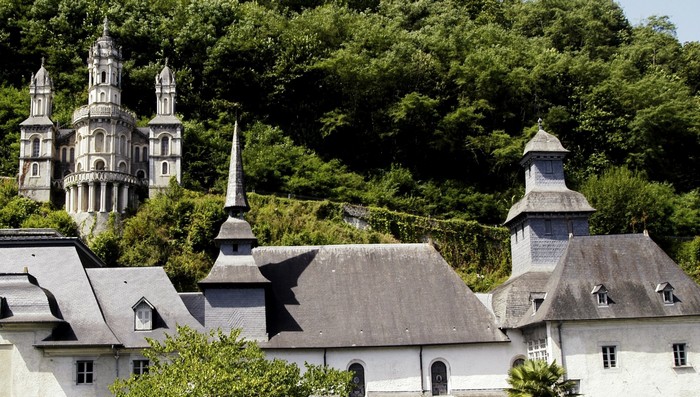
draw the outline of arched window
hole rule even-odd
[[[32,141],[32,157],[39,157],[40,155],[40,139],[38,138],[34,138]]]
[[[105,102],[105,98],[106,96],[104,92],[100,92],[100,102]]]
[[[523,365],[525,362],[525,358],[522,356],[517,356],[512,362],[512,363],[511,367],[514,368]]]
[[[104,134],[101,132],[97,132],[95,135],[94,148],[95,152],[103,152],[104,150]]]
[[[431,366],[431,383],[432,395],[448,395],[447,369],[445,363],[441,361],[435,361]]]
[[[169,113],[168,99],[166,98],[164,98],[163,101],[163,113],[165,114]]]
[[[83,169],[82,164],[79,162],[78,161],[77,168],[77,172],[81,172]]]
[[[365,397],[365,377],[364,368],[360,363],[354,363],[349,366],[348,371],[352,373],[352,389],[350,393],[350,397]]]
[[[170,140],[168,136],[165,136],[161,138],[161,155],[169,155],[169,148]]]
[[[140,153],[141,149],[138,147],[134,147],[133,150],[133,161],[135,162],[139,162],[140,160]]]
[[[43,115],[42,104],[42,100],[40,99],[38,99],[37,104],[37,115]]]
[[[106,76],[106,72],[104,71],[102,71],[101,76],[101,81],[102,83],[106,83],[107,81]]]
[[[102,160],[97,160],[94,164],[94,169],[100,171],[105,169],[105,162]]]
[[[119,154],[125,154],[127,153],[126,148],[126,137],[123,135],[122,134],[119,138]]]
[[[138,170],[136,174],[137,177],[141,179],[144,179],[145,177],[145,172],[142,170]]]
[[[118,167],[118,171],[126,173],[127,171],[127,166],[125,162],[120,162]]]
[[[75,158],[75,152],[74,148],[70,148],[70,162],[73,163]]]
[[[146,146],[145,145],[142,149],[142,161],[145,162],[148,160],[148,147]]]
[[[168,175],[169,173],[169,166],[168,162],[162,162],[161,167],[161,174],[164,175]]]
[[[38,163],[32,163],[32,170],[31,172],[32,176],[39,176],[39,167]]]
[[[66,161],[67,163],[67,147],[66,149],[65,147],[61,149],[61,162],[65,163]]]

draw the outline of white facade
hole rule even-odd
[[[295,363],[302,369],[305,362],[316,365],[327,365],[342,370],[348,370],[353,363],[360,363],[365,370],[366,395],[371,396],[391,395],[396,396],[417,396],[430,394],[433,387],[431,376],[431,366],[437,361],[443,362],[447,368],[447,381],[448,393],[455,396],[486,395],[503,396],[502,390],[508,386],[506,380],[508,371],[515,359],[524,357],[525,351],[519,335],[509,343],[389,347],[341,349],[335,348],[309,350],[305,349],[265,349],[267,357],[271,359],[276,358]]]
[[[155,80],[157,115],[146,128],[136,126],[136,115],[122,106],[122,51],[109,35],[107,20],[101,36],[95,41],[89,51],[87,67],[88,104],[75,110],[72,119],[72,129],[61,129],[50,119],[53,96],[53,83],[42,63],[40,70],[33,76],[30,86],[31,105],[29,118],[21,123],[19,193],[38,201],[60,203],[80,226],[84,234],[96,223],[98,232],[107,221],[110,213],[123,213],[128,208],[136,206],[146,190],[152,195],[167,188],[171,177],[181,182],[182,135],[183,125],[175,115],[176,86],[174,73],[166,65]]]
[[[552,356],[565,366],[570,379],[580,379],[580,392],[587,396],[634,396],[657,395],[686,397],[697,396],[700,389],[699,367],[695,366],[700,362],[700,352],[697,348],[700,344],[700,317],[681,317],[673,318],[614,320],[579,322],[567,322],[562,325],[561,334],[563,344],[558,343],[558,334],[553,332]],[[686,365],[675,366],[673,348],[673,344],[684,344],[686,348]],[[616,358],[615,366],[604,367],[602,350],[604,346],[615,346]]]
[[[0,368],[0,397],[35,397],[50,396],[54,397],[67,396],[75,397],[112,396],[108,388],[117,376],[126,377],[130,376],[132,368],[132,360],[143,358],[138,351],[127,352],[105,348],[91,348],[87,347],[44,350],[34,347],[35,343],[51,335],[51,329],[35,329],[22,328],[11,330],[3,329],[0,333]],[[77,366],[79,361],[92,362],[92,382],[79,384],[77,377]]]

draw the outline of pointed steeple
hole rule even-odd
[[[270,282],[261,272],[252,254],[253,248],[257,241],[249,223],[243,219],[243,213],[249,209],[244,187],[240,144],[238,138],[238,123],[234,127],[227,192],[224,208],[230,214],[222,226],[214,242],[219,246],[219,254],[209,274],[198,283],[205,297],[204,324],[209,329],[220,328],[226,332],[233,328],[241,328],[243,337],[251,340],[268,341],[266,318],[266,290]]]
[[[106,16],[103,23],[103,29],[102,34],[93,44],[90,49],[87,60],[88,72],[88,83],[89,89],[88,104],[99,103],[103,104],[107,103],[119,106],[121,105],[121,91],[122,69],[123,65],[121,49],[115,45],[114,41],[109,35],[109,22]]]
[[[240,142],[238,136],[238,122],[236,121],[234,127],[232,143],[230,163],[226,196],[224,208],[231,217],[242,217],[242,213],[246,212],[250,209],[245,191],[243,167],[242,163]]]

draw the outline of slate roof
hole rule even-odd
[[[527,142],[522,155],[525,156],[529,153],[536,152],[561,153],[567,153],[569,152],[554,135],[548,133],[542,129],[539,129],[535,136],[531,140]]]
[[[100,307],[94,294],[86,273],[86,268],[103,266],[101,262],[78,239],[57,237],[44,233],[24,235],[7,233],[0,241],[0,273],[20,273],[26,267],[28,271],[37,281],[38,285],[52,294],[58,307],[58,311],[65,322],[54,329],[53,334],[45,340],[37,341],[36,346],[44,347],[112,345],[119,344],[119,341],[109,327],[102,316]]]
[[[229,216],[225,222],[221,226],[215,241],[219,242],[227,240],[245,240],[253,242],[257,242],[257,239],[253,233],[250,224],[244,220],[234,217]]]
[[[262,275],[252,256],[248,255],[227,255],[219,254],[215,263],[207,276],[197,284],[202,286],[203,288],[218,284],[268,284],[271,282]]]
[[[244,176],[241,152],[241,147],[238,135],[238,124],[236,120],[234,127],[232,140],[228,180],[224,209],[230,214],[234,212],[244,212],[250,209],[247,199],[244,182]]]
[[[539,310],[532,316],[532,308],[524,317],[521,326],[547,321],[646,318],[700,315],[700,286],[691,279],[647,236],[640,234],[625,235],[593,236],[577,236],[569,240],[568,246],[553,273],[545,289],[547,295]],[[599,307],[595,295],[591,293],[594,286],[604,284],[611,302],[607,307]],[[669,282],[674,288],[674,304],[665,304],[661,293],[656,292],[657,285]]]
[[[537,190],[532,190],[510,208],[505,224],[507,224],[515,219],[520,215],[526,213],[593,213],[595,210],[581,193],[564,188],[563,189],[547,191]]]
[[[150,120],[148,124],[151,125],[165,125],[182,124],[179,118],[173,115],[158,115],[151,120]]]
[[[102,308],[104,316],[108,324],[123,346],[127,348],[144,348],[149,346],[145,338],[163,339],[165,333],[173,334],[176,330],[176,325],[186,325],[201,331],[202,327],[191,315],[162,268],[158,267],[135,267],[133,268],[111,268],[89,269],[88,276],[94,288],[95,294]],[[153,319],[154,329],[150,331],[135,331],[133,306],[144,297],[155,309]]]
[[[531,271],[510,279],[496,288],[491,292],[492,298],[492,306],[500,327],[504,329],[511,328],[515,328],[532,305],[531,294],[545,291],[546,286],[552,273],[549,271]]]
[[[10,274],[4,273],[0,275],[0,296],[2,300],[0,315],[0,324],[23,323],[59,323],[63,322],[54,296],[48,291],[39,286],[36,278],[27,273],[16,273]]]
[[[26,119],[19,124],[21,126],[44,126],[53,125],[53,121],[47,116],[46,115],[43,115],[39,116],[31,116]]]
[[[308,246],[304,247],[260,247],[252,251],[263,275],[272,282],[268,300],[268,329],[270,341],[260,345],[265,348],[306,348],[372,346],[424,345],[491,342],[507,342],[508,338],[497,328],[494,317],[469,289],[432,246],[425,244],[385,244],[381,245]]]
[[[190,313],[199,323],[203,325],[205,321],[205,301],[203,293],[199,292],[184,292],[178,294],[182,300],[186,307]]]

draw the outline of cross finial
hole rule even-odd
[[[542,122],[544,121],[540,118],[538,118],[538,129],[540,130],[544,129],[542,127]]]

